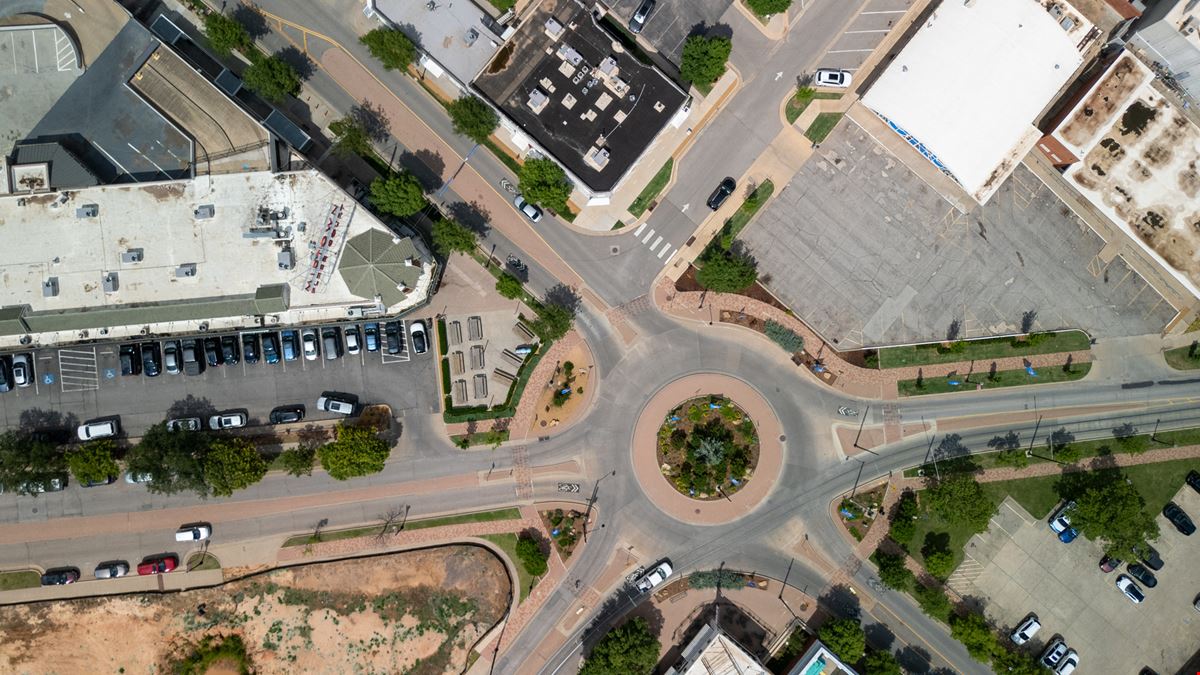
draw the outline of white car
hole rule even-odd
[[[1129,577],[1123,574],[1116,579],[1116,585],[1119,590],[1135,604],[1139,604],[1143,602],[1145,598],[1144,591]]]
[[[1032,614],[1016,628],[1010,637],[1012,641],[1015,645],[1022,645],[1029,641],[1040,629],[1041,625],[1036,614]]]
[[[177,418],[168,420],[165,428],[169,431],[199,431],[202,427],[202,422],[201,418],[195,417],[189,418]]]
[[[14,355],[12,368],[14,384],[18,387],[27,387],[31,385],[33,380],[33,375],[32,362],[29,354],[22,353]]]
[[[344,334],[346,349],[346,353],[353,355],[360,354],[361,348],[358,327],[350,327],[345,329]]]
[[[302,339],[304,358],[307,360],[316,360],[319,356],[319,341],[317,333],[314,329],[304,329],[302,332]]]
[[[1057,667],[1054,671],[1055,675],[1070,675],[1075,672],[1079,664],[1079,654],[1073,649],[1069,649],[1067,653],[1062,659]]]
[[[514,200],[514,204],[530,221],[535,223],[541,221],[543,213],[540,208],[533,204],[529,203],[519,194]]]
[[[348,401],[332,396],[323,395],[317,399],[317,406],[319,410],[326,411],[348,416],[353,414],[355,406],[353,402]]]
[[[210,417],[209,421],[209,425],[212,430],[219,430],[244,427],[248,421],[245,413],[238,411],[227,411]]]
[[[853,80],[852,75],[848,71],[836,69],[818,69],[815,73],[814,82],[817,86],[843,88],[847,88],[851,85]]]
[[[212,533],[211,525],[206,523],[195,523],[182,526],[175,534],[175,538],[177,542],[195,541],[199,541],[208,539]]]
[[[416,320],[409,323],[409,329],[410,341],[416,354],[423,354],[427,349],[427,342],[426,333],[423,320]]]
[[[88,441],[103,438],[107,438],[115,436],[119,433],[119,425],[117,421],[111,419],[109,420],[94,420],[80,425],[77,430],[77,435],[80,441]]]
[[[669,561],[663,561],[653,568],[639,579],[636,583],[636,587],[639,592],[647,592],[660,585],[672,574],[673,570]]]
[[[152,479],[152,475],[147,472],[127,472],[125,475],[125,481],[129,484],[142,484],[149,483]]]
[[[1056,668],[1063,659],[1069,649],[1063,640],[1060,638],[1051,642],[1041,656],[1040,663],[1047,668]]]

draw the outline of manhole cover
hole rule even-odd
[[[779,441],[782,442],[786,441],[786,436],[784,435],[780,435],[779,437]]]
[[[697,508],[697,509],[694,510],[695,514],[700,514],[701,512],[701,510]]]
[[[611,246],[610,249],[611,255],[618,255],[620,251],[620,247],[618,246]]]

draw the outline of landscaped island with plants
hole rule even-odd
[[[658,433],[657,457],[662,473],[679,492],[692,498],[704,500],[719,499],[732,494],[743,488],[752,475],[759,458],[759,441],[755,424],[741,408],[724,396],[710,395],[687,400],[669,413]]]

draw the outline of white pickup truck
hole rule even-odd
[[[664,560],[638,579],[635,585],[639,592],[645,593],[650,591],[664,582],[672,574],[673,570],[670,562]]]

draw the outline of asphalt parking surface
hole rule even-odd
[[[1057,634],[1080,655],[1080,672],[1135,673],[1147,665],[1160,673],[1175,673],[1193,653],[1200,638],[1200,614],[1191,606],[1200,588],[1200,566],[1193,564],[1200,552],[1200,535],[1183,536],[1159,514],[1160,539],[1153,544],[1165,562],[1162,570],[1154,573],[1159,582],[1153,589],[1141,585],[1147,600],[1135,605],[1114,586],[1119,575],[1125,573],[1125,564],[1109,574],[1098,569],[1102,553],[1101,546],[1082,537],[1069,544],[1060,543],[1048,526],[1048,518],[1035,519],[1009,499],[1001,506],[988,531],[971,539],[966,548],[967,557],[949,583],[962,594],[984,599],[987,614],[1006,635],[1031,612],[1036,612],[1043,626],[1026,648],[1038,657]],[[1184,485],[1174,499],[1195,520],[1200,520],[1200,495]]]
[[[720,24],[721,17],[732,4],[732,0],[659,0],[639,36],[675,65],[680,63],[684,40],[691,35]],[[608,4],[624,26],[628,26],[630,19],[643,0],[613,0]]]
[[[825,55],[819,67],[848,70],[853,74],[895,26],[912,5],[913,0],[871,0],[837,39]]]
[[[202,416],[219,410],[247,409],[250,425],[265,424],[270,410],[284,404],[304,404],[308,419],[334,418],[338,416],[316,411],[315,400],[324,391],[338,391],[357,396],[362,404],[387,403],[398,417],[408,410],[432,412],[440,409],[434,376],[432,350],[420,355],[409,352],[408,321],[404,321],[404,349],[397,355],[362,350],[356,355],[345,354],[337,359],[304,360],[302,354],[297,360],[268,364],[263,360],[207,368],[201,375],[121,375],[118,354],[121,343],[114,342],[35,350],[34,384],[0,394],[0,416],[6,428],[72,430],[83,420],[120,414],[124,435],[136,436],[149,426],[174,416]],[[338,323],[340,327],[365,324]]]

